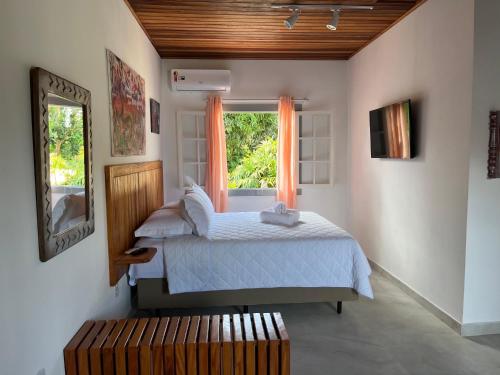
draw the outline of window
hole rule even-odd
[[[238,113],[224,113],[224,122],[226,134],[226,143],[228,174],[228,189],[276,188],[276,162],[277,146],[278,124],[277,113],[238,112]]]
[[[271,112],[225,112],[224,119],[226,134],[226,145],[228,168],[228,185],[231,195],[273,195],[272,189],[276,187],[276,163],[278,127],[277,113]],[[298,112],[297,116],[299,157],[298,164],[298,179],[299,187],[322,186],[331,186],[333,182],[333,157],[332,116],[327,112]],[[187,176],[201,186],[204,185],[206,169],[206,155],[205,112],[177,112],[178,157],[179,183],[182,188],[188,185]]]

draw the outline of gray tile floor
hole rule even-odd
[[[282,313],[291,339],[292,374],[318,375],[333,374],[372,375],[413,374],[432,375],[436,374],[465,375],[479,374],[484,375],[500,375],[500,335],[496,335],[468,338],[461,337],[423,308],[391,282],[375,272],[371,279],[377,297],[372,301],[363,299],[355,302],[345,302],[343,314],[338,316],[330,304],[277,305],[253,307],[250,312],[278,311]],[[186,313],[205,313],[236,312],[233,308],[183,312]],[[180,313],[163,309],[163,314],[168,315]]]

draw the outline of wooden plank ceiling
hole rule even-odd
[[[187,0],[181,1],[159,0],[125,0],[162,58],[224,58],[249,59],[348,59],[379,35],[425,0],[341,0],[337,1],[307,0],[296,1],[286,0],[264,1],[254,0]],[[323,4],[368,5],[373,6],[375,10],[342,10],[337,31],[330,31],[325,26],[331,18],[331,13],[328,9],[322,10],[303,10],[293,29],[287,29],[282,22],[292,14],[288,9],[272,9],[271,4]]]

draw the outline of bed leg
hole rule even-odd
[[[337,305],[336,310],[337,310],[337,314],[341,314],[342,312],[342,301],[337,301]]]
[[[248,305],[244,305],[243,308],[243,313],[249,313],[249,309]]]

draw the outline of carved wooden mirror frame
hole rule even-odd
[[[487,177],[490,179],[500,177],[500,131],[498,121],[498,117],[500,114],[500,112],[494,111],[490,111],[489,120],[489,136],[488,159],[488,173]]]
[[[32,117],[35,171],[39,250],[40,261],[47,261],[85,238],[94,232],[94,208],[92,162],[92,132],[91,109],[91,95],[89,91],[67,80],[40,68],[32,68],[30,72],[31,84]],[[52,214],[52,192],[50,178],[49,122],[48,117],[48,93],[51,93],[68,100],[81,104],[83,115],[83,140],[84,144],[86,216],[86,220],[57,234],[53,229]]]

